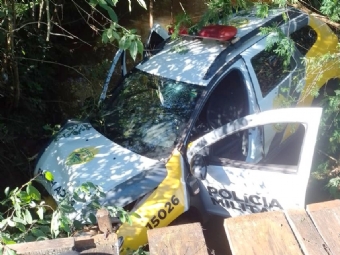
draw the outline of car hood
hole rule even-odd
[[[54,178],[52,182],[42,178],[40,180],[50,194],[59,202],[67,193],[72,194],[75,188],[86,182],[91,182],[101,187],[107,195],[104,202],[119,206],[124,206],[132,202],[157,187],[160,182],[164,179],[167,173],[164,163],[137,154],[113,142],[102,135],[93,128],[90,123],[75,122],[69,121],[46,148],[39,159],[34,173],[37,174],[46,171],[52,172]]]

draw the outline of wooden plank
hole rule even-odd
[[[327,245],[326,249],[330,248],[329,254],[340,254],[340,244],[339,246],[340,240],[340,200],[334,200],[332,201],[312,204],[307,206],[307,211],[309,215],[321,236]]]
[[[161,228],[152,229],[147,231],[149,246],[150,255],[208,255],[207,249],[205,241],[200,223],[192,223],[190,224],[186,224]]]
[[[74,248],[74,240],[71,236],[71,238],[61,238],[49,240],[40,241],[23,243],[9,245],[9,247],[17,252],[17,254],[30,255],[54,254],[58,254],[63,252],[70,251]]]
[[[75,246],[76,250],[80,252],[80,254],[113,254],[118,255],[119,253],[119,249],[117,241],[117,235],[114,233],[112,233],[107,235],[101,234],[96,235],[92,236],[91,235],[75,237]]]
[[[294,233],[296,238],[297,239],[304,254],[313,255],[329,255],[329,249],[327,245],[318,232],[315,226],[307,213],[304,209],[288,209],[285,213],[290,226]]]
[[[260,213],[236,217],[234,218],[229,218],[224,221],[224,225],[232,254],[237,255],[267,254],[276,255],[302,255],[302,252],[296,239],[287,221],[283,212],[268,212],[264,213]]]
[[[101,231],[104,233],[112,233],[112,223],[111,223],[109,211],[105,208],[102,208],[98,210],[96,214],[97,222],[100,231]]]

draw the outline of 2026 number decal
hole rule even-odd
[[[171,200],[165,203],[164,206],[165,209],[161,209],[156,213],[158,214],[154,216],[150,219],[152,220],[148,222],[145,227],[149,228],[147,229],[152,229],[156,227],[160,224],[161,220],[164,220],[167,216],[169,214],[174,210],[175,206],[179,204],[180,202],[180,201],[174,194],[171,198]]]

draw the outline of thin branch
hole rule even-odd
[[[69,36],[65,35],[62,35],[69,38],[74,39],[74,38],[88,45],[88,46],[92,46],[92,45],[81,39],[75,35],[71,33],[58,24],[52,21],[51,22],[51,23],[59,28],[63,31],[70,35]],[[15,29],[14,31],[15,31],[19,30],[28,25],[34,24],[38,23],[38,26],[40,26],[39,24],[49,25],[45,22],[37,21],[33,22],[29,22],[24,24],[20,27]],[[52,34],[54,35],[63,36],[60,34],[52,33],[50,32],[51,36]],[[3,30],[7,32],[7,30],[5,30],[0,27],[0,30]]]
[[[42,17],[44,4],[44,0],[41,0],[41,2],[39,6],[39,11],[38,24],[38,28],[40,28],[41,19]]]
[[[329,158],[329,159],[333,161],[337,164],[338,164],[338,160],[337,160],[333,157],[326,153],[320,150],[318,150],[318,152]]]
[[[47,26],[47,30],[46,41],[49,41],[51,29],[51,24],[50,11],[49,0],[46,0],[46,12]]]
[[[310,15],[315,17],[328,24],[339,29],[340,28],[340,24],[336,22],[332,21],[327,17],[323,15],[321,15],[312,10],[308,7],[304,5],[300,4],[293,4],[290,6],[292,6]]]
[[[87,77],[75,68],[70,66],[66,65],[56,62],[45,60],[29,58],[21,57],[16,57],[17,59],[21,59],[33,61],[45,63],[53,64],[65,67],[70,69],[76,72],[82,76],[85,80],[91,84],[91,81],[87,79]]]

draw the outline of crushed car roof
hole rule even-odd
[[[188,37],[184,37],[166,44],[164,47],[158,54],[151,56],[148,60],[137,65],[137,68],[151,74],[179,81],[205,86],[209,83],[211,77],[205,78],[207,72],[221,52],[230,46],[219,41],[202,39],[197,39]],[[269,14],[267,18],[261,18],[256,16],[255,10],[248,12],[240,12],[236,14],[230,20],[230,24],[236,26],[238,30],[236,37],[241,40],[244,39],[243,43],[254,37],[259,33],[258,28],[268,24],[274,17],[281,16],[284,10],[282,9],[274,9],[269,11]],[[258,31],[248,38],[252,31]]]

